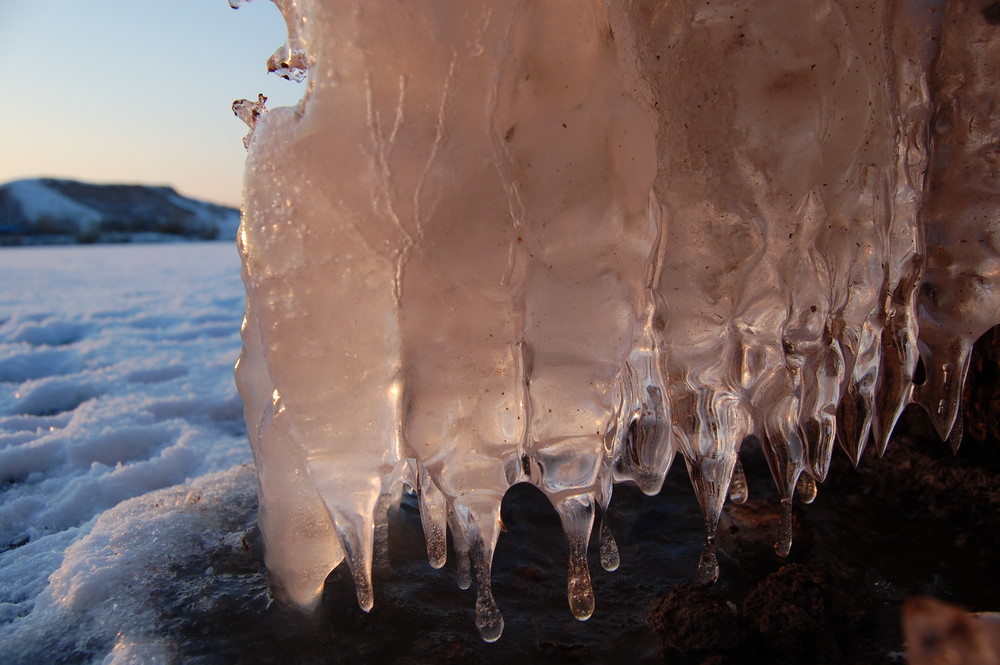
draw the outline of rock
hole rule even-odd
[[[907,658],[910,665],[1000,665],[1000,619],[995,615],[977,615],[966,612],[956,606],[928,598],[914,598],[906,602],[903,608],[902,618]]]

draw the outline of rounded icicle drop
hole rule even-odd
[[[477,595],[475,607],[475,623],[482,639],[486,642],[494,642],[500,638],[504,627],[504,621],[491,590],[491,564],[493,549],[487,546],[482,537],[476,536],[470,550],[470,554],[475,571],[477,586]]]
[[[425,541],[428,558],[431,567],[438,569],[443,567],[447,560],[447,508],[445,498],[424,467],[420,465],[418,476],[419,504],[421,520],[425,537]]]
[[[567,537],[569,548],[567,590],[568,603],[575,618],[581,621],[587,620],[593,614],[595,603],[587,559],[588,544],[594,520],[594,501],[592,496],[587,493],[557,500],[554,504],[561,519],[563,528]]]
[[[617,544],[612,533],[605,513],[601,523],[599,531],[600,541],[600,560],[603,569],[610,572],[616,571],[620,565],[620,556]]]
[[[799,478],[796,485],[796,491],[799,495],[803,503],[810,504],[815,500],[818,492],[817,484],[814,478],[808,473],[802,473]]]
[[[735,504],[742,504],[746,502],[749,495],[746,477],[739,458],[736,459],[729,488],[729,498]]]

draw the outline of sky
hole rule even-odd
[[[95,182],[171,185],[184,195],[238,207],[246,152],[241,142],[248,128],[230,112],[233,100],[265,94],[268,108],[295,104],[304,91],[304,84],[290,82],[266,72],[266,59],[286,40],[282,16],[269,0],[256,0],[235,11],[223,0],[0,0],[0,183],[28,177],[59,177]]]

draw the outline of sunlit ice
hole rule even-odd
[[[905,405],[923,405],[942,439],[960,442],[959,403],[973,341],[1000,320],[993,90],[1000,74],[990,18],[967,2],[757,3],[458,0],[414,4],[278,2],[290,37],[267,64],[283,77],[308,80],[298,107],[267,109],[264,98],[233,105],[250,127],[240,243],[248,302],[237,378],[257,470],[265,557],[276,597],[306,610],[316,608],[328,572],[345,561],[363,610],[373,607],[372,559],[385,545],[385,518],[402,488],[417,494],[431,566],[444,567],[451,533],[460,587],[476,585],[475,622],[486,641],[499,639],[504,622],[490,590],[491,558],[501,531],[500,504],[510,486],[530,482],[550,498],[569,541],[568,600],[572,614],[583,621],[596,610],[586,556],[591,533],[608,508],[615,483],[632,482],[654,495],[678,453],[686,467],[705,521],[705,542],[696,577],[708,584],[720,575],[714,540],[723,503],[747,499],[740,454],[747,440],[764,453],[780,499],[781,523],[773,549],[783,557],[791,551],[793,499],[812,501],[838,446],[857,464],[869,443],[882,453]],[[611,571],[620,563],[610,528],[600,522],[600,563]]]

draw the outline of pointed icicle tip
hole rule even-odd
[[[871,430],[871,403],[868,395],[859,393],[851,388],[841,402],[837,419],[838,427],[836,436],[841,448],[847,455],[855,468],[859,467],[862,458],[867,445]]]
[[[968,372],[972,346],[967,340],[961,338],[952,340],[950,344],[935,351],[925,364],[926,372],[926,381],[914,389],[914,401],[922,406],[929,416],[941,439],[954,447],[951,435],[959,416],[965,380]],[[942,359],[937,361],[933,360],[934,356]]]
[[[343,529],[338,528],[345,551],[347,561],[355,586],[357,600],[360,608],[367,613],[374,607],[374,597],[371,573],[371,550],[362,550],[359,542],[351,535],[345,534]]]
[[[964,418],[960,405],[957,410],[955,421],[947,438],[947,442],[953,453],[957,454],[962,442],[964,435]]]

